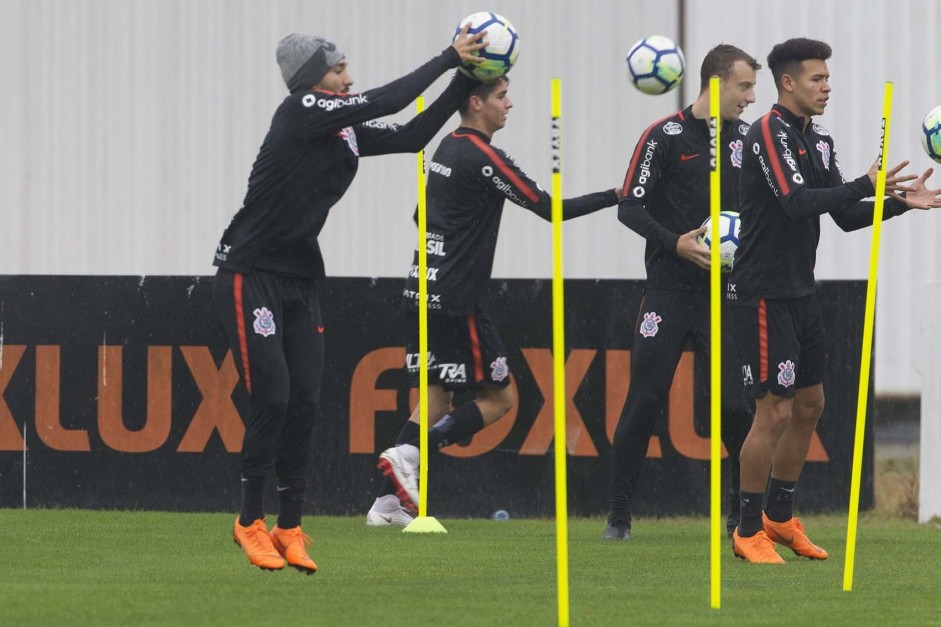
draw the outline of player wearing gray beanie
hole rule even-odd
[[[468,36],[466,27],[444,51],[413,71],[385,85],[354,94],[348,93],[353,81],[335,44],[320,37],[294,33],[278,42],[276,57],[290,94],[278,106],[250,174],[244,203],[223,233],[214,258],[219,269],[212,290],[222,325],[250,400],[240,460],[241,507],[232,533],[253,566],[274,571],[290,566],[308,574],[318,570],[307,551],[311,539],[300,526],[313,450],[314,424],[320,415],[320,390],[325,364],[325,327],[321,312],[321,287],[325,272],[318,237],[331,209],[345,193],[357,173],[360,157],[419,151],[437,133],[478,83],[460,72],[424,112],[402,125],[377,119],[403,110],[444,73],[464,63],[479,62],[485,30]],[[280,507],[276,527],[269,529],[265,521],[265,491],[272,471],[276,475]]]
[[[344,59],[345,55],[339,50],[335,44],[322,37],[305,34],[294,33],[283,38],[277,45],[276,57],[285,83],[291,93],[301,90],[309,89],[320,82],[329,69]]]

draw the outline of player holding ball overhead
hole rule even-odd
[[[443,139],[428,165],[427,195],[428,307],[428,383],[429,453],[466,439],[507,414],[516,402],[509,364],[500,334],[487,311],[487,296],[504,204],[508,200],[547,221],[551,220],[551,198],[507,153],[492,144],[493,135],[504,127],[513,104],[509,96],[510,81],[505,75],[487,81],[476,87],[460,106],[461,125]],[[419,407],[415,407],[398,436],[396,445],[380,453],[379,465],[386,477],[365,521],[369,526],[407,525],[418,502],[419,433]],[[406,313],[407,365],[412,387],[419,387],[418,256],[416,251],[405,283],[403,305]],[[563,200],[563,219],[576,218],[615,205],[620,191],[613,188]],[[456,391],[471,394],[473,399],[452,406]]]
[[[320,385],[324,366],[324,323],[320,311],[321,284],[326,272],[317,239],[331,209],[343,195],[356,175],[359,157],[421,150],[480,82],[458,73],[440,97],[424,112],[403,126],[374,119],[402,110],[440,76],[456,66],[479,61],[475,53],[486,45],[485,33],[468,36],[466,27],[448,48],[415,71],[384,86],[354,94],[345,56],[332,41],[305,34],[290,34],[278,43],[276,57],[289,94],[277,108],[252,170],[244,203],[222,235],[215,256],[214,302],[251,403],[240,458],[242,508],[234,524],[234,538],[254,566],[277,571],[287,564],[309,574],[318,568],[306,551],[311,539],[301,530],[301,515],[311,457],[313,425],[319,414]],[[265,523],[264,494],[267,478],[275,471],[280,506],[277,524],[270,532]]]

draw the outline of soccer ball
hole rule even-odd
[[[482,62],[466,64],[459,67],[459,71],[471,77],[484,82],[504,75],[515,64],[519,50],[519,38],[515,29],[507,19],[495,13],[489,12],[479,12],[466,17],[457,25],[452,42],[456,40],[458,35],[465,24],[470,23],[469,34],[475,34],[483,30],[487,31],[485,38],[488,42],[487,46],[475,53],[485,58]]]
[[[685,67],[685,57],[682,51],[672,39],[655,35],[640,40],[632,46],[625,60],[629,77],[634,87],[647,94],[656,95],[665,93],[676,87],[684,75]]]
[[[921,128],[921,139],[923,147],[930,158],[935,161],[941,163],[941,104],[930,111],[924,119]]]
[[[731,271],[735,252],[738,247],[741,222],[739,213],[731,211],[721,211],[720,216],[720,248],[721,270],[725,272]],[[706,248],[710,248],[712,241],[712,225],[710,216],[702,225],[707,228],[706,232],[698,237],[697,241]]]

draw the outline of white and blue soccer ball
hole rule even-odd
[[[635,43],[630,49],[625,59],[629,78],[634,87],[647,94],[656,95],[663,94],[673,89],[680,83],[685,71],[685,57],[679,46],[671,39],[665,36],[654,35],[645,38]]]
[[[721,266],[723,272],[731,271],[735,252],[739,245],[739,236],[741,223],[740,214],[732,211],[722,211],[719,215],[720,221],[719,228],[720,240],[719,238]],[[713,235],[711,216],[701,225],[708,229],[698,238],[698,242],[706,248],[711,248]]]
[[[486,47],[477,51],[477,55],[485,58],[481,63],[463,65],[458,69],[465,74],[482,81],[494,79],[506,74],[516,62],[519,51],[519,37],[516,30],[508,20],[499,14],[488,12],[479,12],[468,16],[458,23],[452,41],[456,40],[464,25],[470,23],[469,34],[475,34],[481,31],[487,31],[485,38],[488,42]]]
[[[921,139],[923,147],[930,158],[936,162],[941,163],[941,104],[931,110],[924,119],[921,126]]]

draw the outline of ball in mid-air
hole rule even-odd
[[[739,245],[739,236],[741,223],[740,214],[732,211],[722,211],[719,215],[720,219],[719,230],[720,237],[719,242],[720,249],[721,271],[726,272],[731,271],[735,252]],[[699,236],[698,242],[706,248],[710,248],[712,244],[713,232],[711,217],[702,223],[707,229],[704,234]]]
[[[490,80],[501,76],[508,72],[516,62],[519,50],[519,36],[509,20],[498,14],[490,12],[481,12],[472,14],[460,21],[455,30],[452,42],[456,39],[465,24],[470,23],[469,34],[475,34],[486,30],[485,40],[489,42],[486,47],[477,51],[477,55],[484,58],[480,63],[469,63],[461,66],[458,70],[472,77],[482,81]]]
[[[936,162],[941,163],[941,104],[931,110],[924,119],[921,126],[921,139],[923,147],[930,158]]]
[[[685,57],[679,46],[671,39],[665,36],[653,35],[640,40],[631,47],[625,59],[629,78],[635,87],[646,94],[657,95],[668,92],[678,85],[685,73]]]

